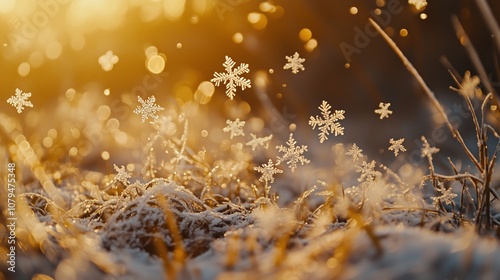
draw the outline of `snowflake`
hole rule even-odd
[[[439,148],[433,147],[431,147],[427,140],[423,135],[421,138],[422,143],[423,141],[423,146],[421,150],[421,156],[424,157],[428,157],[432,158],[432,154],[439,152]]]
[[[293,138],[293,133],[290,133],[289,139],[286,143],[288,147],[282,145],[275,147],[279,152],[284,153],[282,157],[278,156],[277,160],[277,164],[282,164],[280,163],[285,162],[292,171],[293,173],[299,161],[302,165],[310,163],[310,161],[301,155],[307,150],[307,145],[295,146],[296,142]]]
[[[369,164],[365,161],[363,161],[362,166],[356,171],[361,173],[360,178],[358,178],[358,181],[361,182],[363,181],[370,182],[374,181],[377,176],[380,175],[380,172],[374,170],[376,162],[373,159]]]
[[[138,100],[141,105],[136,108],[133,112],[138,115],[141,115],[142,119],[142,123],[143,122],[150,117],[155,121],[158,117],[159,116],[155,113],[158,111],[164,110],[164,108],[156,104],[155,105],[156,100],[154,96],[154,95],[150,97],[149,96],[146,102],[139,96],[138,95]]]
[[[460,85],[460,89],[458,91],[464,95],[468,96],[470,98],[474,97],[477,88],[480,83],[480,79],[476,76],[471,77],[471,73],[468,71],[466,71],[462,82]]]
[[[264,182],[268,182],[273,183],[274,181],[274,175],[279,173],[283,173],[283,171],[277,168],[275,168],[275,166],[271,159],[269,159],[268,163],[258,167],[254,167],[254,171],[255,170],[259,172],[263,174],[262,175],[259,179],[259,181]]]
[[[426,0],[410,0],[407,2],[411,5],[414,5],[415,6],[417,10],[419,10],[424,7],[428,4]]]
[[[335,110],[335,113],[333,115],[330,111],[331,107],[325,100],[319,107],[322,113],[322,118],[318,116],[314,117],[310,116],[309,125],[311,125],[314,130],[317,125],[320,131],[319,136],[320,144],[327,140],[330,133],[334,133],[335,136],[344,134],[344,129],[337,121],[345,119],[344,115],[345,111],[343,110]]]
[[[303,71],[305,70],[304,65],[303,67],[302,62],[306,62],[304,58],[300,58],[298,53],[296,51],[295,54],[294,53],[293,57],[289,56],[286,56],[286,58],[288,62],[284,65],[283,69],[292,69],[292,73],[297,74],[299,71],[299,69]]]
[[[125,167],[122,165],[120,168],[114,164],[114,168],[117,173],[114,180],[122,182],[124,184],[129,184],[129,180],[127,179],[131,178],[131,173],[125,171]]]
[[[240,121],[237,117],[235,121],[227,120],[226,121],[227,126],[223,128],[223,131],[226,132],[230,132],[230,137],[231,139],[236,136],[240,136],[238,135],[244,136],[243,128],[245,124],[245,121]]]
[[[358,159],[363,157],[362,151],[364,151],[361,149],[354,143],[346,154],[351,156],[353,160],[353,161],[357,161]]]
[[[11,96],[7,101],[7,103],[11,105],[17,109],[17,113],[21,113],[25,109],[24,106],[29,107],[33,107],[33,104],[28,100],[31,95],[31,93],[26,93],[21,90],[17,88],[16,87],[15,94],[16,95]]]
[[[390,142],[391,146],[387,149],[394,151],[394,155],[397,156],[400,151],[403,152],[407,151],[406,150],[402,143],[403,143],[405,139],[404,138],[398,139],[400,140],[395,140],[392,138],[391,137]]]
[[[380,102],[379,105],[379,109],[377,109],[374,111],[376,114],[380,114],[380,119],[387,118],[389,118],[389,115],[393,113],[393,111],[389,110],[390,103],[384,103]]]
[[[257,138],[256,135],[251,133],[252,140],[248,141],[246,144],[247,146],[251,146],[254,152],[257,147],[258,146],[262,146],[266,149],[267,149],[269,145],[269,141],[272,139],[273,135],[271,135],[264,137]]]
[[[104,71],[111,71],[113,68],[114,64],[116,64],[119,60],[118,56],[114,55],[113,52],[114,51],[109,50],[103,55],[99,57],[98,61]]]
[[[229,56],[225,56],[225,61],[223,65],[226,71],[225,73],[214,73],[214,78],[210,81],[215,83],[216,86],[219,86],[220,82],[226,83],[226,94],[231,100],[234,98],[237,86],[241,86],[242,91],[246,88],[251,88],[250,80],[239,76],[244,73],[248,73],[250,71],[248,68],[248,64],[242,63],[241,62],[240,66],[233,70],[234,65],[236,64]]]
[[[443,183],[439,183],[438,185],[437,192],[440,192],[441,194],[440,196],[436,197],[431,197],[431,198],[433,201],[436,208],[438,207],[438,204],[442,201],[447,205],[449,205],[453,203],[453,199],[458,196],[454,192],[453,194],[451,188],[446,189]]]

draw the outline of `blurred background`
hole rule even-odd
[[[432,133],[440,124],[436,122],[435,112],[422,90],[381,36],[370,37],[362,47],[356,46],[357,28],[364,30],[370,17],[379,16],[386,19],[384,28],[411,61],[440,100],[451,110],[454,104],[464,104],[454,91],[447,89],[451,85],[456,86],[442,61],[444,55],[461,76],[467,70],[477,74],[450,21],[453,14],[459,18],[479,54],[495,88],[499,90],[500,82],[495,68],[494,43],[474,0],[448,1],[430,0],[427,6],[419,9],[403,0],[302,1],[278,0],[127,0],[0,0],[0,100],[7,100],[17,88],[32,93],[33,107],[18,115],[6,101],[0,102],[1,111],[24,122],[25,130],[36,129],[38,112],[55,110],[59,101],[74,92],[97,91],[110,106],[111,116],[118,119],[130,117],[131,110],[118,104],[136,104],[136,97],[155,95],[159,104],[199,102],[209,110],[225,119],[241,116],[241,112],[230,112],[240,109],[250,116],[261,116],[277,138],[286,140],[292,123],[298,138],[312,149],[318,145],[317,130],[312,132],[307,123],[309,116],[320,115],[318,107],[324,99],[332,105],[332,110],[346,110],[345,136],[330,137],[329,144],[356,142],[369,155],[377,154],[377,158],[395,159],[387,150],[389,138],[406,138],[405,145],[409,151],[418,151],[420,136]],[[249,63],[250,73],[242,76],[252,79],[252,88],[242,91],[238,89],[235,99],[229,107],[224,86],[215,88],[215,93],[202,102],[195,97],[200,84],[211,79],[214,72],[224,72],[223,64],[226,54],[238,63]],[[296,52],[304,59],[305,70],[296,74],[284,69],[285,58]],[[109,71],[105,71],[98,60],[110,50],[120,59]],[[391,103],[393,113],[389,119],[380,120],[374,112],[380,102]],[[448,141],[438,147],[451,154],[457,146]],[[500,1],[488,1],[495,15],[500,16]],[[346,56],[341,44],[355,46],[356,51]],[[279,124],[273,125],[273,110],[282,114]],[[264,81],[264,87],[255,86],[256,76]],[[470,129],[463,120],[460,128]]]

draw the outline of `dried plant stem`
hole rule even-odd
[[[493,33],[497,48],[499,53],[500,53],[500,28],[491,9],[486,0],[475,0],[476,3],[485,20],[488,27],[492,33]]]
[[[460,133],[453,127],[448,118],[443,108],[423,79],[417,71],[395,43],[381,28],[375,21],[370,18],[369,19],[370,22],[381,35],[400,58],[405,66],[411,74],[415,77],[418,82],[422,87],[429,98],[431,102],[444,120],[446,125],[452,134],[454,138],[456,138],[469,158],[480,172],[483,173],[483,168],[466,145]]]

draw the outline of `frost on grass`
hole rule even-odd
[[[231,100],[235,97],[236,87],[240,86],[242,91],[247,88],[251,88],[251,83],[249,79],[246,79],[240,76],[241,75],[250,71],[248,67],[249,65],[245,63],[241,63],[237,68],[233,69],[233,68],[236,63],[228,56],[226,56],[223,65],[225,68],[226,72],[221,73],[215,72],[213,77],[210,82],[214,82],[216,86],[219,86],[221,82],[226,85],[226,94]]]
[[[428,3],[427,2],[426,0],[408,0],[408,2],[410,5],[414,5],[417,10],[421,10],[422,8],[426,7]]]
[[[290,133],[289,140],[286,142],[287,146],[280,145],[275,148],[284,155],[278,156],[276,165],[278,165],[285,162],[292,171],[293,173],[296,168],[298,163],[302,164],[300,165],[308,164],[310,161],[303,156],[302,154],[307,151],[307,145],[296,146],[296,141],[293,137],[293,133]]]
[[[364,151],[361,149],[354,143],[346,154],[351,156],[353,161],[355,162],[359,159],[363,157],[362,151]]]
[[[153,119],[153,123],[158,117],[157,112],[163,110],[164,110],[164,108],[156,104],[155,105],[156,100],[154,95],[150,97],[148,97],[147,101],[144,101],[139,95],[138,97],[138,101],[141,105],[138,106],[133,112],[138,115],[141,115],[142,123],[150,117]]]
[[[267,149],[269,145],[269,141],[271,140],[273,136],[272,134],[268,136],[264,137],[261,137],[257,138],[256,135],[251,133],[252,140],[248,141],[246,144],[247,146],[251,146],[253,152],[259,146],[261,146]]]
[[[286,56],[287,62],[284,66],[283,69],[287,70],[288,69],[292,69],[292,73],[297,74],[299,71],[300,70],[304,71],[305,69],[303,65],[301,64],[306,61],[305,60],[304,58],[300,58],[298,52],[294,52],[296,53],[292,56]]]
[[[109,50],[103,55],[99,57],[98,61],[104,71],[108,72],[112,70],[114,65],[114,64],[118,63],[119,59],[113,52],[114,51]]]
[[[243,128],[245,124],[245,121],[240,121],[239,118],[236,118],[235,121],[227,120],[226,121],[227,126],[223,128],[223,131],[226,132],[230,132],[230,137],[231,139],[236,136],[244,136]]]
[[[389,110],[390,103],[386,103],[380,102],[379,104],[379,108],[374,111],[375,113],[380,115],[380,119],[387,118],[389,118],[389,115],[393,113],[393,111]]]
[[[400,153],[398,152],[405,152],[406,150],[406,149],[403,145],[403,143],[405,139],[403,138],[396,140],[395,141],[392,137],[390,140],[390,142],[391,146],[387,149],[393,151],[395,156],[396,156]]]
[[[262,166],[254,167],[254,171],[255,170],[263,174],[260,176],[259,181],[268,183],[273,183],[274,181],[274,175],[276,174],[283,173],[283,171],[275,167],[275,165],[271,159],[270,158],[267,164],[262,164]]]
[[[309,124],[314,130],[318,126],[320,133],[318,134],[320,142],[321,143],[328,139],[328,135],[332,132],[335,136],[344,134],[344,128],[338,122],[339,120],[343,120],[345,111],[343,110],[335,110],[335,114],[330,112],[331,106],[325,101],[323,101],[319,108],[322,114],[322,117],[318,116],[314,117],[310,116]]]
[[[17,88],[16,87],[15,94],[16,95],[11,96],[6,102],[16,108],[17,112],[18,113],[22,113],[22,112],[25,108],[23,107],[33,107],[33,104],[28,100],[31,95],[31,93],[26,93],[21,90]]]

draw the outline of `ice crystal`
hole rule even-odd
[[[245,124],[245,121],[240,121],[239,118],[236,118],[235,121],[227,120],[226,121],[227,126],[223,128],[223,131],[226,132],[230,132],[230,137],[231,139],[236,136],[244,136],[243,128]]]
[[[468,71],[466,71],[462,82],[460,85],[460,89],[459,90],[462,94],[467,96],[470,98],[474,97],[477,88],[480,83],[480,79],[476,76],[471,77],[471,73]]]
[[[389,115],[393,113],[393,111],[389,110],[390,103],[386,103],[380,102],[379,104],[379,108],[374,111],[375,113],[380,115],[380,119],[387,118],[389,118]]]
[[[369,163],[365,161],[363,161],[362,166],[356,171],[361,173],[360,177],[358,179],[359,182],[370,182],[374,181],[377,176],[380,175],[380,172],[374,170],[376,162],[377,161],[373,160]]]
[[[439,152],[439,148],[433,147],[431,147],[427,140],[423,135],[421,138],[422,143],[423,141],[423,146],[421,150],[421,156],[424,157],[428,157],[432,158],[432,154]]]
[[[163,110],[164,110],[164,108],[156,104],[155,105],[156,100],[154,96],[154,95],[150,97],[148,97],[147,101],[144,101],[139,95],[138,98],[138,102],[142,104],[136,108],[133,112],[138,115],[141,115],[142,121],[143,122],[149,118],[150,116],[153,120],[153,123],[158,117],[157,112]]]
[[[223,65],[225,68],[226,72],[222,73],[215,72],[213,77],[210,82],[214,82],[217,87],[221,82],[226,85],[226,94],[231,100],[235,97],[236,87],[240,86],[243,91],[246,88],[251,88],[251,84],[250,80],[239,76],[244,73],[248,73],[249,71],[248,64],[242,63],[236,69],[232,69],[236,63],[228,56],[226,56]]]
[[[119,181],[126,185],[127,184],[129,184],[129,180],[127,179],[131,178],[131,173],[125,171],[125,168],[122,164],[121,168],[116,165],[114,165],[114,168],[117,173],[114,180]]]
[[[346,154],[351,156],[353,161],[355,162],[356,161],[360,158],[364,157],[363,156],[362,152],[363,150],[361,149],[354,143]]]
[[[428,4],[426,0],[408,0],[408,2],[410,5],[414,5],[417,10],[419,10],[426,6],[428,5],[426,4]]]
[[[275,165],[271,159],[270,158],[267,164],[262,164],[262,166],[254,167],[254,171],[255,170],[263,174],[261,176],[258,181],[269,183],[267,182],[273,183],[274,181],[274,175],[277,174],[282,173],[284,172],[280,169],[276,168]]]
[[[17,88],[16,87],[15,94],[16,95],[11,96],[6,102],[16,108],[17,112],[18,113],[22,113],[22,112],[25,108],[23,107],[33,107],[33,104],[28,100],[31,95],[31,93],[26,93],[21,90]]]
[[[289,168],[294,172],[299,162],[303,165],[311,162],[303,156],[301,155],[308,150],[306,145],[296,146],[296,141],[293,137],[293,133],[290,133],[289,139],[286,143],[287,147],[282,145],[275,147],[279,152],[283,153],[283,156],[277,158],[277,164],[280,164],[285,161]]]
[[[442,194],[436,197],[431,197],[431,198],[433,201],[435,206],[437,207],[438,203],[443,202],[447,205],[449,205],[453,203],[453,199],[458,195],[454,193],[453,193],[451,189],[451,188],[446,189],[443,183],[439,183],[438,186],[437,191]]]
[[[286,58],[288,62],[284,65],[283,69],[292,69],[292,73],[297,74],[299,71],[299,69],[303,71],[305,70],[304,66],[301,64],[306,61],[305,60],[304,58],[300,58],[298,52],[295,52],[295,53],[292,58],[292,56],[286,56]]]
[[[114,64],[116,64],[119,60],[118,56],[114,55],[113,51],[109,50],[103,55],[99,57],[98,61],[104,71],[111,71],[113,68]]]
[[[315,117],[310,116],[309,124],[314,130],[318,126],[320,133],[318,134],[320,142],[321,143],[328,139],[328,135],[333,132],[335,136],[344,134],[344,129],[338,122],[339,120],[343,120],[345,111],[343,110],[335,110],[335,113],[332,114],[330,111],[331,107],[326,101],[323,101],[319,108],[322,114],[322,117],[317,116]]]
[[[251,146],[252,147],[252,151],[256,151],[255,150],[258,146],[262,146],[266,149],[267,149],[269,145],[269,141],[271,140],[273,136],[272,134],[268,136],[264,137],[261,137],[257,138],[256,135],[251,133],[252,140],[248,141],[246,144],[247,146]]]
[[[394,155],[397,156],[399,152],[405,152],[406,150],[406,149],[403,145],[403,143],[405,139],[403,138],[396,140],[395,141],[392,137],[390,140],[390,142],[391,146],[388,149],[394,152]]]

